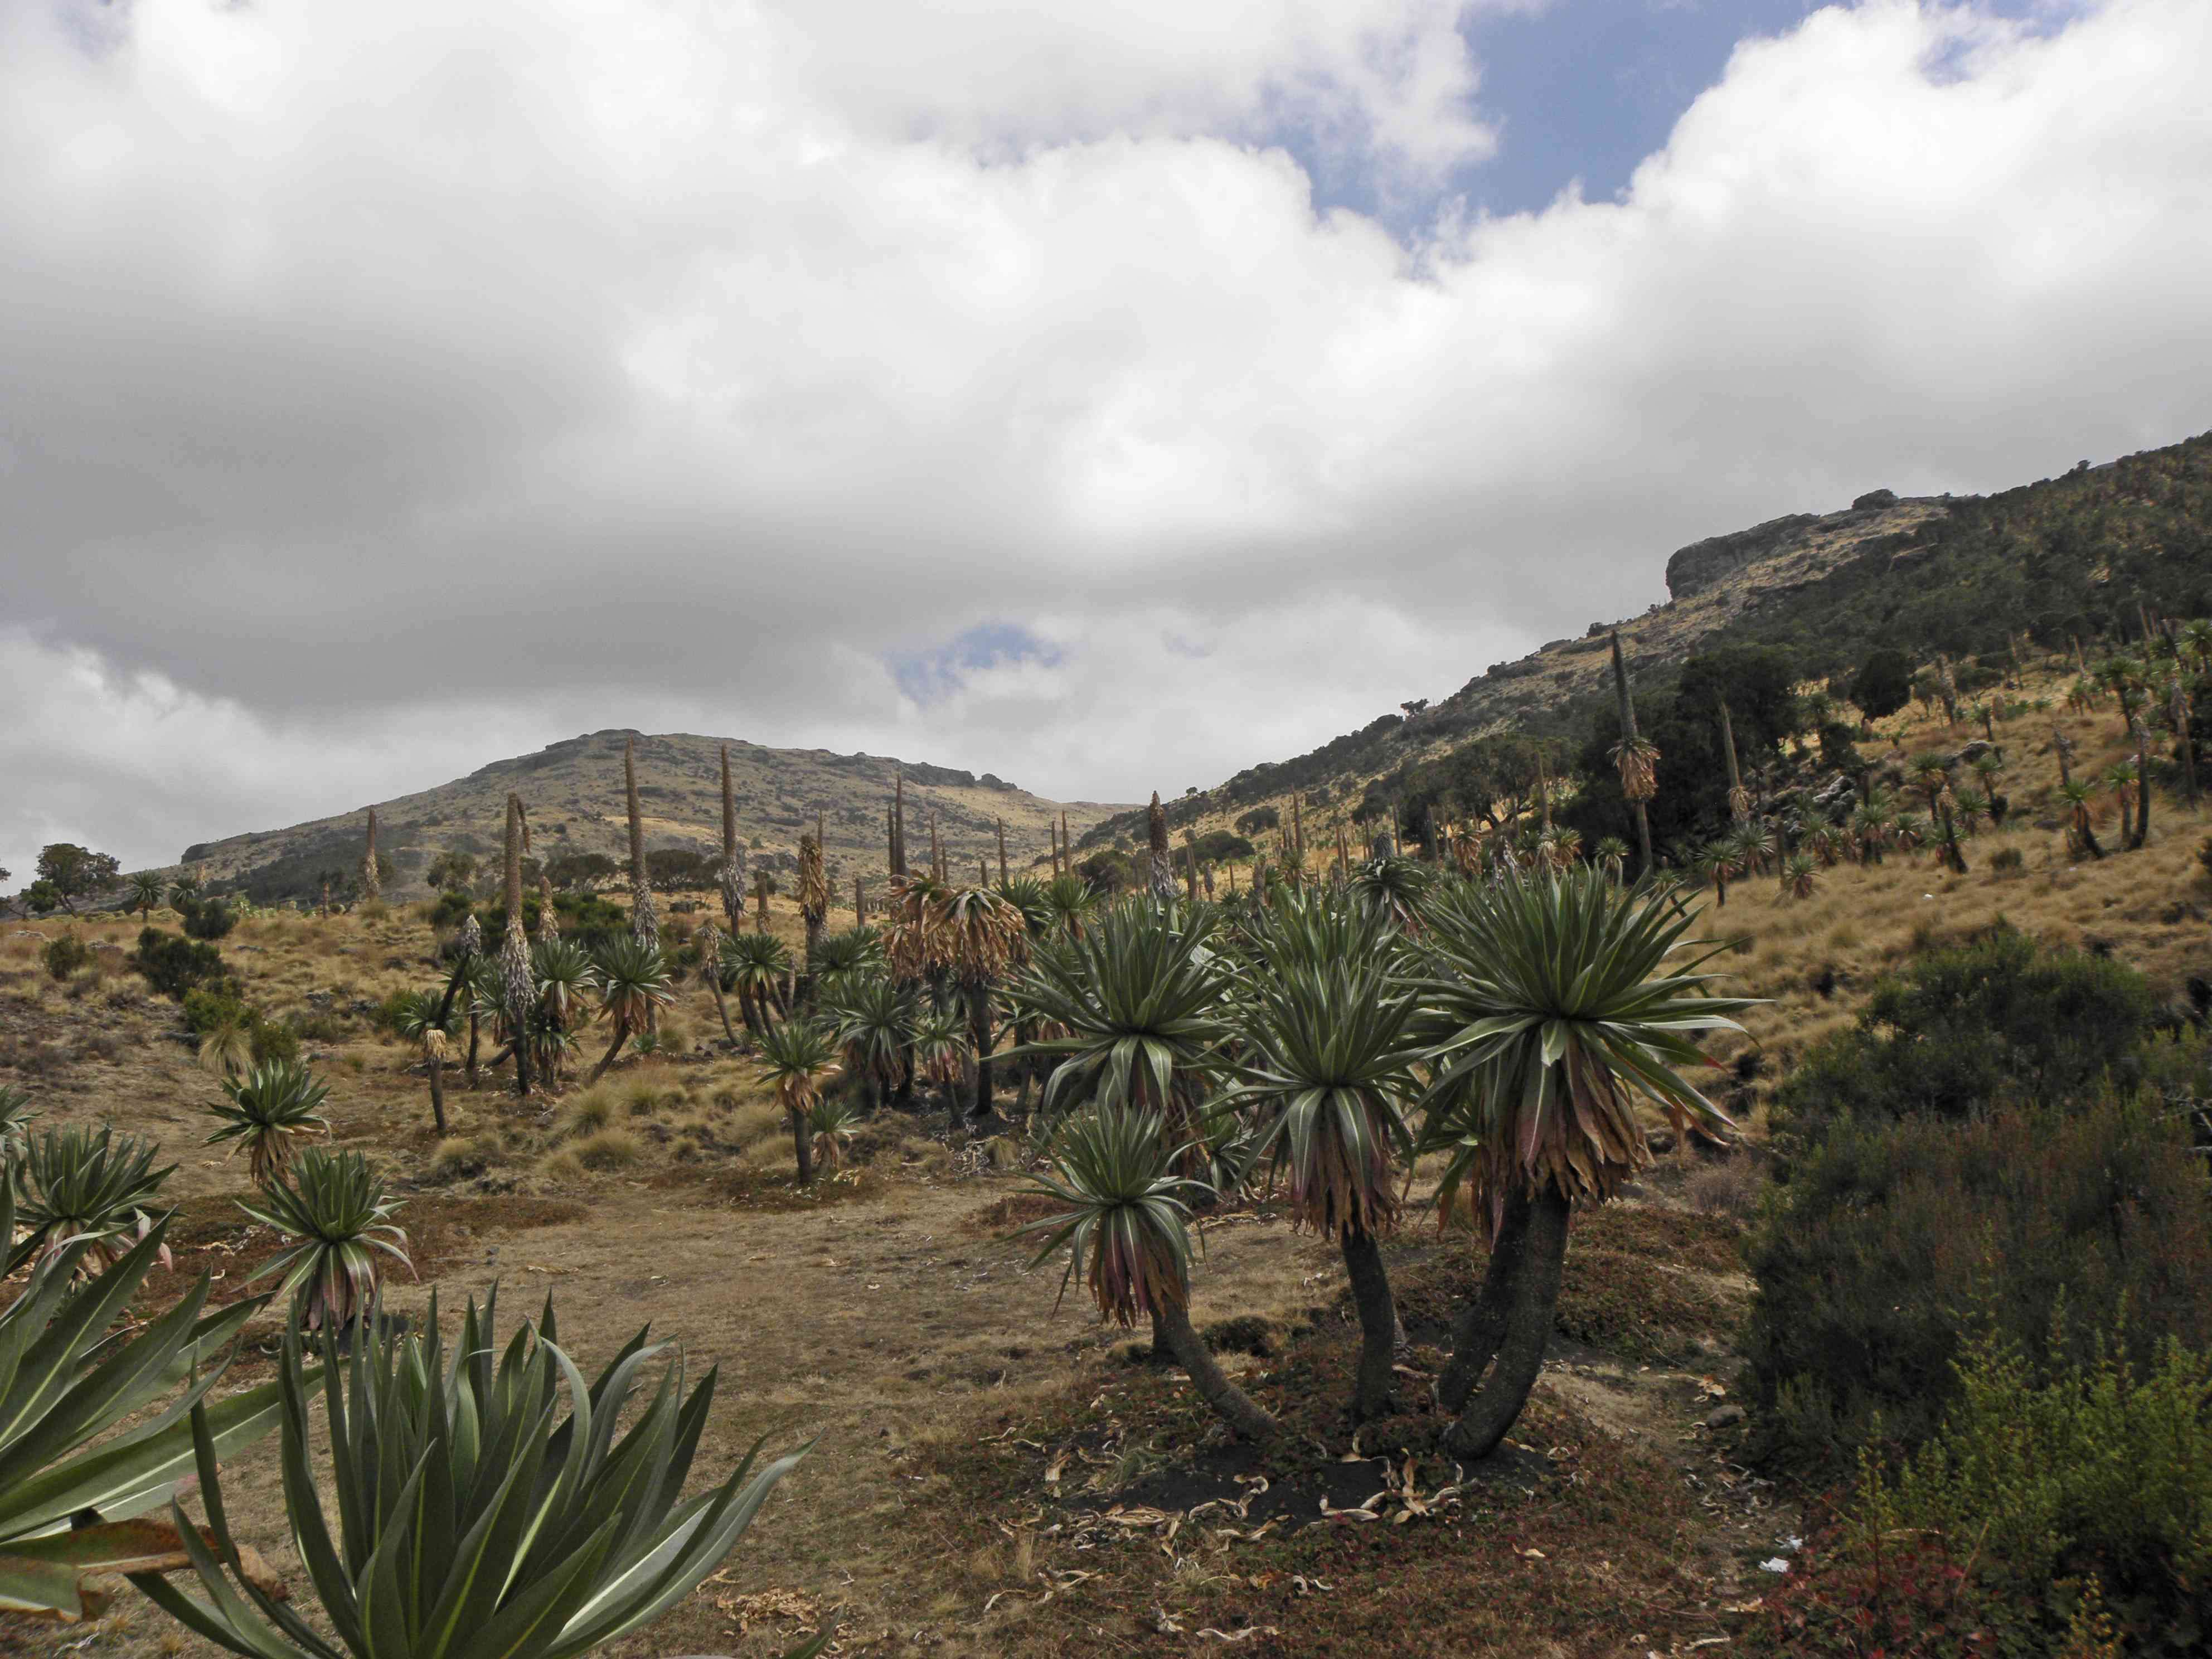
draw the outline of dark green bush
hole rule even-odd
[[[2142,975],[2118,961],[2045,948],[2002,925],[1989,936],[1966,947],[1930,951],[1905,973],[1879,984],[1856,1027],[1819,1042],[1776,1095],[1778,1121],[1790,1142],[1814,1138],[1829,1121],[1846,1113],[1893,1118],[1922,1112],[1960,1119],[2002,1101],[2054,1102],[2094,1090],[2108,1073],[2124,1085],[2137,1074],[2136,1054],[2155,1013],[2154,1000]]]
[[[459,926],[472,911],[475,903],[470,895],[464,891],[450,890],[441,895],[432,906],[428,920],[433,928],[441,932]]]
[[[1272,805],[1263,805],[1247,811],[1238,817],[1235,823],[1236,834],[1247,837],[1267,830],[1279,829],[1281,820],[1279,809]]]
[[[219,899],[186,903],[182,911],[182,927],[187,937],[205,941],[216,941],[227,936],[235,926],[236,914],[228,904]]]
[[[397,1033],[403,1020],[413,1008],[416,1000],[415,994],[411,990],[401,989],[389,994],[377,1005],[369,1016],[369,1022],[374,1029],[387,1035]]]
[[[236,1026],[247,1033],[256,1065],[297,1059],[300,1050],[300,1034],[288,1024],[273,1021],[245,1000],[236,982],[228,979],[188,989],[182,998],[184,1022],[196,1037],[204,1037],[218,1030]]]
[[[556,893],[554,905],[564,935],[580,937],[586,941],[600,934],[627,933],[628,911],[595,893]],[[507,924],[504,902],[479,906],[465,893],[447,893],[434,904],[429,919],[434,928],[441,931],[459,927],[471,912],[477,915],[488,949],[495,948]],[[535,936],[540,926],[541,898],[535,891],[526,891],[524,897],[525,930]]]
[[[1869,655],[1850,684],[1848,696],[1870,719],[1879,719],[1904,708],[1911,701],[1913,668],[1910,659],[1901,652],[1893,649],[1878,649]]]
[[[47,942],[42,953],[44,965],[50,976],[58,981],[66,981],[91,961],[91,950],[76,933],[69,931]]]
[[[227,981],[215,984],[197,986],[186,990],[182,998],[183,1018],[187,1027],[195,1036],[204,1036],[222,1026],[246,1024],[250,1012],[235,984]]]
[[[1217,863],[1233,859],[1248,860],[1255,855],[1255,845],[1244,836],[1225,830],[1216,830],[1197,837],[1194,845],[1197,856],[1202,862]]]
[[[1954,1393],[1953,1367],[1966,1333],[1980,1328],[2037,1354],[2045,1351],[2060,1307],[2127,1310],[2130,1358],[2143,1362],[2160,1336],[2212,1347],[2212,1193],[2203,1161],[2191,1155],[2186,1121],[2164,1106],[2107,1090],[2086,1104],[2004,1104],[1961,1122],[1929,1115],[1840,1117],[1792,1162],[1746,1247],[1757,1288],[1745,1333],[1761,1457],[1828,1477],[1847,1469],[1863,1445],[1879,1440],[1914,1447],[1932,1433]],[[2088,1346],[2052,1360],[2094,1358]]]
[[[224,962],[215,945],[186,939],[149,927],[142,931],[131,963],[157,992],[179,1000],[194,987],[216,984],[227,979]]]
[[[1860,770],[1860,759],[1856,748],[1856,732],[1854,727],[1841,721],[1831,720],[1821,723],[1817,729],[1816,738],[1821,764],[1828,768],[1851,772]]]

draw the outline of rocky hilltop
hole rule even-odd
[[[1487,726],[1498,722],[1541,724],[1544,714],[1610,685],[1609,634],[1617,628],[1640,676],[1678,665],[1714,635],[1869,555],[1908,559],[1924,525],[1950,511],[1947,497],[1900,498],[1886,489],[1860,496],[1850,507],[1825,514],[1790,515],[1680,548],[1666,562],[1669,600],[1625,622],[1592,623],[1583,639],[1551,641],[1521,659],[1493,665],[1445,700],[1410,717],[1408,728]]]
[[[1778,648],[1808,679],[1848,673],[1876,645],[1893,647],[1919,659],[2003,651],[2013,633],[2047,643],[2130,636],[2142,603],[2174,616],[2212,611],[2212,433],[1986,495],[1899,496],[1885,488],[1863,493],[1843,510],[1787,515],[1679,548],[1665,561],[1668,599],[1620,623],[1591,623],[1582,637],[1555,640],[1513,661],[1494,664],[1437,702],[1413,702],[1299,757],[1254,767],[1169,806],[1177,828],[1233,821],[1260,804],[1285,805],[1294,790],[1312,805],[1358,796],[1367,783],[1410,762],[1433,759],[1486,732],[1579,738],[1612,704],[1608,634],[1619,629],[1639,696],[1664,689],[1693,654],[1737,644]],[[1091,840],[1142,836],[1140,814],[1101,820]]]
[[[520,792],[531,816],[534,852],[549,858],[568,852],[627,855],[622,758],[625,737],[635,739],[647,848],[683,848],[718,854],[720,847],[720,748],[728,741],[739,834],[757,861],[788,863],[800,833],[822,817],[827,854],[845,885],[858,873],[874,884],[886,873],[884,820],[897,777],[905,777],[910,859],[926,859],[933,811],[956,870],[988,854],[995,867],[998,824],[1004,821],[1011,860],[1022,866],[1047,850],[1048,825],[1064,811],[1075,833],[1121,808],[1109,804],[1048,801],[994,775],[876,756],[769,748],[739,739],[606,730],[556,742],[535,753],[494,762],[462,778],[376,805],[381,850],[395,867],[392,897],[427,894],[426,869],[444,851],[496,858],[501,844],[506,794]],[[185,849],[182,862],[205,866],[211,882],[239,885],[260,900],[313,894],[326,871],[349,872],[360,867],[365,814],[358,811],[281,829],[229,837]]]

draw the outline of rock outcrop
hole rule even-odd
[[[1817,514],[1791,514],[1765,522],[1748,529],[1702,540],[1682,548],[1671,556],[1666,566],[1665,579],[1671,598],[1678,600],[1705,592],[1755,562],[1780,551],[1823,520]]]

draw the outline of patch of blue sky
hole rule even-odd
[[[1401,236],[1415,240],[1444,213],[1502,215],[1540,210],[1577,184],[1586,200],[1611,200],[1624,192],[1638,164],[1664,146],[1676,122],[1696,98],[1719,81],[1735,47],[1745,40],[1784,35],[1820,7],[1820,0],[1554,0],[1537,12],[1472,10],[1460,26],[1480,72],[1474,112],[1498,131],[1496,151],[1414,187],[1356,134],[1284,125],[1269,137],[1297,158],[1313,181],[1316,210],[1345,207],[1377,219]],[[1979,0],[1974,10],[2039,30],[2054,29],[2092,7],[2088,0]]]
[[[1059,648],[1018,624],[996,621],[974,626],[947,641],[935,645],[892,651],[884,658],[897,687],[912,701],[925,707],[939,702],[958,691],[977,673],[1028,662],[1051,668],[1062,661]]]

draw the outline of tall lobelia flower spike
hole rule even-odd
[[[503,1011],[516,1063],[518,1091],[526,1099],[530,1092],[528,1017],[534,998],[528,943],[524,927],[521,860],[529,846],[526,818],[520,795],[511,791],[507,798],[504,854],[504,896],[506,918],[500,957]]]
[[[374,806],[368,808],[365,850],[362,875],[362,890],[365,899],[380,898],[380,878],[377,846],[377,819]]]
[[[632,935],[642,945],[659,946],[656,910],[651,896],[645,858],[641,808],[635,768],[634,740],[625,737],[624,769],[629,843]]]
[[[1148,882],[1152,896],[1163,902],[1170,902],[1175,899],[1176,885],[1168,836],[1167,817],[1158,792],[1153,792],[1148,809],[1149,862]]]
[[[720,747],[720,778],[722,818],[722,860],[718,879],[728,925],[732,933],[741,930],[744,917],[744,883],[747,854],[738,838],[733,789],[730,769],[729,747],[726,743]]]

